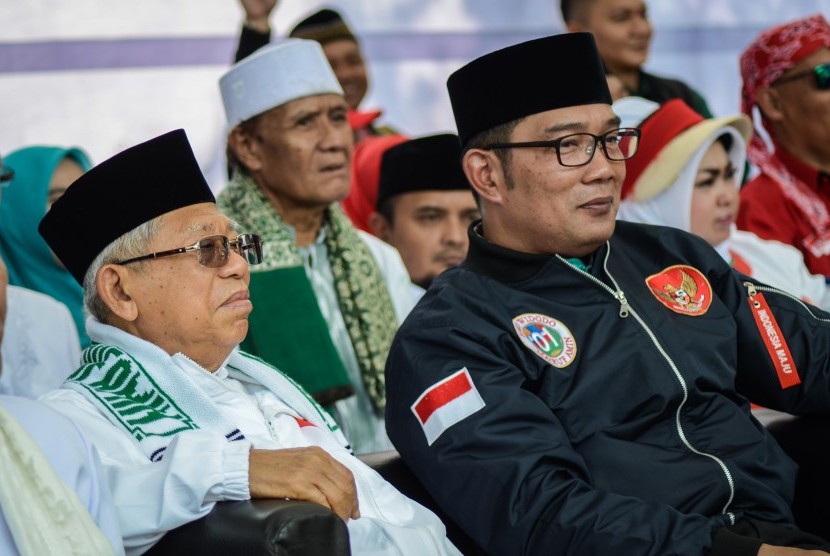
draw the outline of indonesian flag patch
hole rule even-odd
[[[686,265],[675,265],[666,268],[659,273],[649,276],[645,281],[651,292],[659,302],[676,313],[691,316],[700,316],[706,313],[712,302],[712,289],[706,277],[696,268]]]
[[[470,376],[468,369],[464,367],[450,376],[427,388],[410,408],[423,429],[428,445],[432,445],[448,428],[483,408],[485,404]]]

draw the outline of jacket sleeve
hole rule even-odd
[[[74,420],[98,452],[117,513],[118,521],[127,554],[142,554],[162,537],[165,532],[206,515],[218,500],[244,500],[250,497],[248,487],[248,468],[250,445],[248,441],[229,442],[220,435],[198,430],[178,435],[170,444],[162,461],[153,464],[125,433],[114,426],[85,400],[74,392],[67,390],[56,390],[42,397],[42,401]]]
[[[580,554],[703,555],[710,549],[714,531],[726,524],[726,518],[682,513],[669,506],[593,488],[590,469],[571,444],[556,415],[539,397],[527,389],[524,373],[512,363],[521,360],[514,341],[476,315],[475,308],[461,309],[457,303],[443,318],[441,309],[420,310],[407,321],[395,340],[387,364],[387,432],[398,450],[438,503],[488,554]],[[462,369],[467,370],[481,402],[451,402],[432,413],[421,411],[419,420],[411,406],[429,389]],[[425,431],[438,435],[430,446]],[[420,422],[426,416],[426,427]]]
[[[830,314],[787,293],[737,273],[724,274],[720,285],[716,287],[717,293],[733,312],[737,324],[738,342],[738,367],[736,377],[736,388],[752,401],[765,407],[797,415],[830,416]]]

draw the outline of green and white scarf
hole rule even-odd
[[[191,430],[203,429],[221,434],[230,441],[245,439],[244,433],[236,426],[225,419],[210,397],[194,384],[174,361],[175,357],[187,357],[182,354],[171,356],[155,345],[118,329],[89,318],[86,329],[95,343],[83,351],[81,367],[66,379],[64,387],[77,391],[90,401],[115,425],[131,435],[151,461],[161,461],[169,444],[176,435]],[[322,429],[332,431],[339,443],[348,448],[348,444],[334,420],[297,384],[278,370],[259,359],[243,352],[233,351],[225,364],[229,377],[261,384],[302,417]]]
[[[251,268],[253,313],[251,319],[251,334],[261,336],[263,331],[255,328],[268,327],[268,342],[284,342],[284,347],[277,356],[269,357],[264,353],[270,346],[242,344],[247,349],[252,349],[296,379],[315,395],[320,390],[338,383],[333,378],[319,387],[312,386],[324,373],[335,372],[345,378],[345,372],[326,361],[322,354],[331,346],[330,338],[320,338],[327,326],[312,295],[298,311],[296,303],[289,315],[279,315],[280,303],[265,303],[270,313],[266,321],[256,314],[258,301],[255,282],[259,276],[282,269],[303,269],[303,261],[290,230],[251,178],[238,171],[218,200],[219,208],[228,216],[239,223],[244,230],[260,234],[264,244],[263,263]],[[385,409],[385,389],[384,366],[397,326],[393,305],[383,276],[374,257],[338,205],[334,203],[327,208],[324,217],[326,250],[334,278],[339,307],[354,349],[364,384],[379,414]],[[317,331],[289,344],[284,330],[304,326]],[[305,350],[313,357],[314,361],[299,361],[290,358]],[[282,292],[270,291],[268,296],[279,296]],[[304,273],[297,279],[308,281]]]

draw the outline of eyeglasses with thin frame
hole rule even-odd
[[[241,234],[231,241],[227,236],[221,235],[208,236],[189,246],[152,253],[116,262],[113,264],[124,265],[140,261],[170,256],[197,251],[199,265],[211,268],[219,268],[228,263],[231,249],[241,256],[251,265],[262,263],[262,244],[260,236],[256,234]]]
[[[818,65],[808,70],[784,77],[780,78],[773,83],[773,85],[777,85],[789,82],[810,76],[814,76],[817,89],[822,90],[830,89],[830,63]]]
[[[618,128],[599,135],[588,133],[578,133],[572,134],[552,140],[508,143],[496,143],[483,146],[485,150],[515,148],[549,148],[555,151],[558,161],[564,167],[576,167],[586,165],[592,161],[598,145],[607,159],[611,161],[623,161],[631,158],[637,153],[641,131],[637,128]]]

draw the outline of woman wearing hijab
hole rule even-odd
[[[6,264],[9,284],[26,288],[49,295],[67,306],[75,322],[82,348],[90,343],[85,331],[83,307],[83,289],[57,260],[37,230],[38,224],[53,202],[60,197],[71,183],[92,167],[89,157],[80,149],[45,146],[33,146],[14,151],[3,157],[3,166],[11,169],[14,175],[3,191],[3,201],[0,205],[0,252]]]
[[[792,247],[775,241],[763,240],[751,233],[737,230],[735,224],[739,206],[738,190],[746,159],[746,142],[752,131],[751,121],[744,115],[704,119],[681,100],[675,99],[661,106],[641,98],[631,97],[615,102],[614,108],[626,127],[641,127],[642,135],[637,156],[627,161],[627,172],[617,219],[679,228],[702,237],[720,253],[736,270],[826,309],[830,308],[830,295],[823,276],[812,275],[807,270],[800,252]]]

